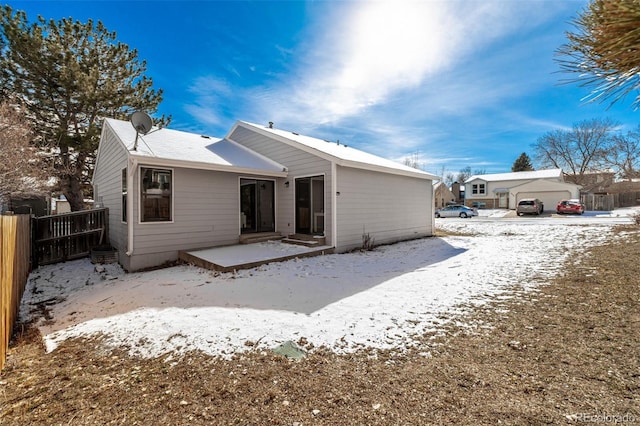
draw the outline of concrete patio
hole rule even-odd
[[[286,243],[279,241],[267,241],[251,244],[243,244],[179,252],[179,259],[185,262],[208,269],[224,272],[229,272],[234,270],[247,269],[273,262],[279,262],[296,258],[309,257],[333,253],[333,247],[328,245],[310,247]]]

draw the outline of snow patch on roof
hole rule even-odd
[[[470,182],[479,179],[488,182],[533,179],[563,179],[562,169],[548,169],[546,170],[541,170],[518,172],[493,174],[473,175],[464,182]]]
[[[129,151],[131,155],[172,161],[202,163],[214,165],[278,172],[284,171],[285,167],[254,152],[236,143],[223,138],[218,138],[165,128],[154,127],[148,134],[138,136],[137,146],[135,150],[136,131],[128,121],[105,119],[106,123],[111,127],[117,136]]]
[[[365,166],[371,166],[384,168],[422,176],[427,179],[438,179],[438,177],[424,171],[372,154],[359,150],[341,142],[336,141],[334,142],[303,135],[298,133],[269,127],[244,121],[238,121],[240,125],[278,136],[294,142],[312,150],[317,152],[319,156],[324,157],[330,156],[334,160],[342,160],[346,162],[359,164]]]

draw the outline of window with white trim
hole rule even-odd
[[[141,167],[141,222],[163,222],[172,220],[172,171],[167,169],[147,168]]]
[[[486,194],[486,184],[482,183],[478,184],[472,184],[472,195],[482,195]]]

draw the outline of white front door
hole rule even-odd
[[[498,208],[504,208],[504,209],[508,208],[508,193],[499,193],[498,196],[499,197],[498,204]]]

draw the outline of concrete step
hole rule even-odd
[[[291,244],[303,245],[308,247],[321,246],[326,244],[326,239],[324,236],[320,236],[301,234],[291,234],[286,238],[281,241]]]
[[[285,237],[279,233],[273,232],[266,232],[262,233],[244,234],[240,235],[239,242],[241,244],[249,244],[267,241],[281,240]]]
[[[284,243],[298,245],[309,247],[311,247],[320,246],[320,245],[317,241],[303,240],[289,238],[286,238],[282,239],[283,244]]]

